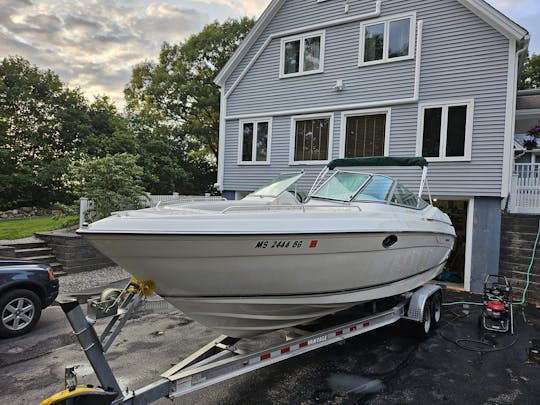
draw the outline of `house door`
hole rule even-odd
[[[468,201],[456,200],[434,200],[433,205],[437,207],[448,215],[452,222],[456,232],[456,240],[453,252],[452,252],[443,272],[437,279],[437,280],[446,282],[450,284],[454,284],[458,287],[463,288],[465,284],[466,271],[465,273],[466,259],[467,229],[468,208]]]

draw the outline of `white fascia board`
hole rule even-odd
[[[220,72],[214,80],[214,83],[223,87],[227,79],[234,70],[239,62],[243,59],[252,47],[285,2],[287,0],[272,0],[272,1],[265,10],[258,20],[255,25]]]
[[[498,31],[509,39],[514,40],[521,40],[528,35],[528,31],[516,23],[483,0],[456,0],[479,17]]]

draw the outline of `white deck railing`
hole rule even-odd
[[[521,163],[519,164],[515,164],[512,178],[511,191],[509,207],[510,212],[515,213],[540,214],[540,164]]]

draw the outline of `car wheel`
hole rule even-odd
[[[0,337],[12,337],[24,334],[31,330],[40,318],[42,307],[39,297],[33,291],[22,289],[18,289],[3,293],[0,299]]]

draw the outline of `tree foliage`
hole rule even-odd
[[[192,150],[197,146],[200,152],[212,154],[216,160],[218,155],[219,113],[220,96],[218,87],[212,82],[227,62],[254,24],[254,19],[243,18],[239,20],[227,20],[222,24],[215,22],[206,26],[199,34],[193,35],[181,44],[163,44],[158,64],[154,64],[146,62],[135,67],[131,81],[125,89],[125,93],[130,119],[138,129],[143,129],[154,135],[165,134],[184,146],[189,144]]]
[[[41,71],[22,58],[4,58],[0,65],[0,207],[5,208],[24,205],[46,205],[56,201],[66,202],[67,197],[63,185],[63,177],[69,164],[90,131],[89,119],[84,98],[79,91],[65,88],[57,76],[51,71]]]
[[[124,153],[86,160],[81,163],[72,166],[71,173],[72,185],[79,195],[83,195],[94,202],[94,208],[87,212],[87,220],[94,221],[108,216],[115,211],[141,208],[144,204],[144,188],[142,184],[143,168],[137,165],[137,156]]]
[[[519,82],[519,89],[523,90],[524,89],[536,88],[540,88],[540,56],[533,53],[532,56],[528,57],[525,62],[522,70],[521,75]]]

